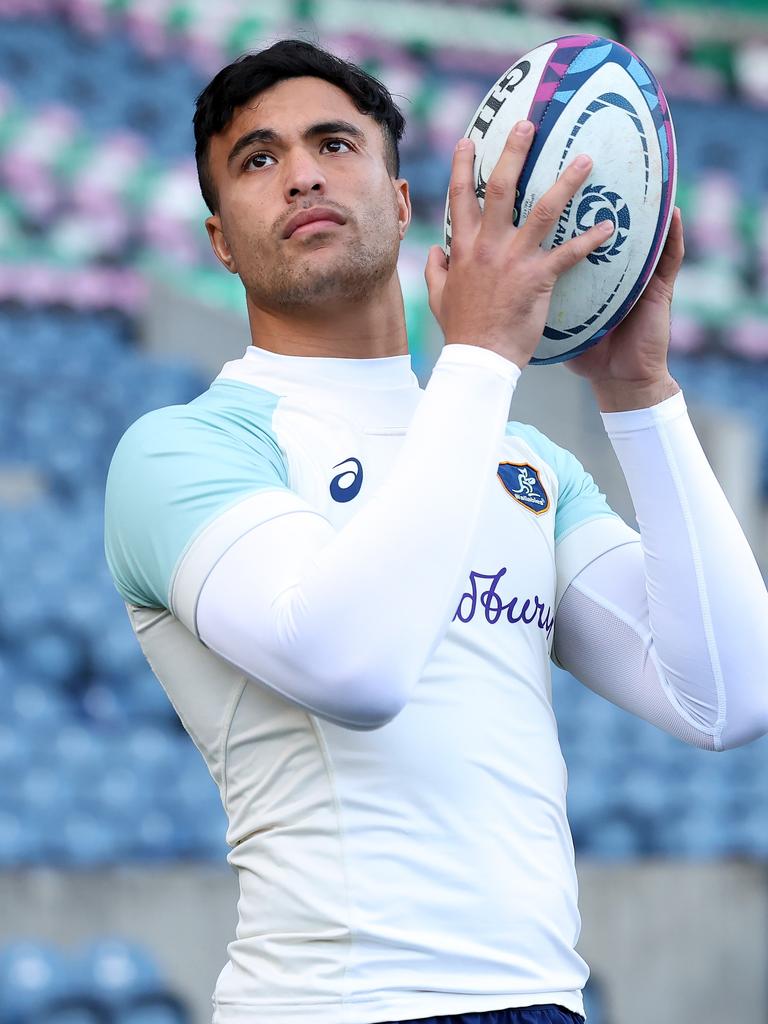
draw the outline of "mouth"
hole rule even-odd
[[[330,228],[336,228],[341,226],[338,222],[325,219],[320,219],[300,226],[293,231],[289,237],[293,237],[327,230]]]
[[[300,212],[288,221],[283,232],[283,238],[287,239],[295,235],[303,235],[325,231],[341,226],[345,223],[345,218],[334,210],[327,208],[314,208]]]

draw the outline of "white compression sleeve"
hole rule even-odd
[[[768,595],[752,552],[702,450],[689,419],[681,393],[652,408],[602,415],[627,481],[638,520],[642,543],[625,545],[600,556],[576,577],[561,600],[555,627],[555,651],[558,662],[606,698],[694,745],[719,750],[745,743],[768,731],[768,627]]]
[[[290,512],[256,527],[237,540],[218,561],[204,583],[197,606],[197,628],[201,638],[211,649],[293,702],[339,724],[353,728],[374,728],[386,723],[404,706],[427,660],[449,626],[468,568],[468,553],[480,512],[495,478],[495,467],[519,367],[495,352],[465,345],[450,345],[442,350],[388,478],[354,517],[339,532],[312,510]]]

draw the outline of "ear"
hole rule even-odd
[[[401,241],[404,237],[412,218],[412,212],[408,182],[404,179],[393,179],[393,187],[395,188],[398,207],[399,233]]]
[[[215,214],[206,219],[205,224],[208,234],[211,246],[215,255],[228,271],[233,274],[237,274],[237,268],[234,257],[225,236],[219,215]]]

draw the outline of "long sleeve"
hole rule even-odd
[[[560,602],[555,628],[555,657],[557,662],[611,701],[698,746],[719,750],[745,743],[768,731],[768,594],[750,547],[705,457],[689,419],[681,393],[652,408],[603,415],[604,423],[626,478],[638,520],[640,543],[621,546],[594,559],[572,582]]]

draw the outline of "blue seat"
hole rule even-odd
[[[74,804],[77,794],[73,791],[66,765],[52,760],[32,763],[19,782],[19,801],[22,806],[41,817],[50,819],[51,816],[66,810]]]
[[[49,861],[79,868],[93,868],[114,865],[125,860],[125,851],[115,821],[107,815],[98,813],[85,807],[75,807],[58,817],[56,833],[51,837],[51,850],[49,856]]]
[[[2,995],[0,1006],[0,1024],[8,1024],[16,1020],[44,1020],[45,1007],[51,1000],[67,998],[72,992],[71,978],[64,959],[58,950],[46,944],[29,941],[19,941],[0,949],[0,991]]]
[[[18,727],[31,731],[50,733],[52,728],[60,725],[69,717],[70,705],[66,697],[41,683],[19,679],[10,688],[6,700],[6,713],[10,712]]]
[[[116,1012],[113,1019],[113,1024],[191,1024],[191,1015],[188,1009],[180,999],[170,993],[160,993],[155,996],[136,999]]]
[[[180,744],[186,744],[190,742],[183,732],[175,733],[158,725],[142,723],[128,730],[121,745],[122,756],[133,763],[139,764],[148,777],[154,779],[159,785],[168,786],[168,780],[172,779],[177,768]]]
[[[628,813],[614,811],[595,818],[587,823],[583,823],[580,833],[580,851],[598,859],[613,860],[620,860],[636,858],[645,852],[644,848],[647,843],[645,836],[645,826],[641,819]]]
[[[158,996],[166,990],[156,964],[148,951],[138,944],[115,937],[105,937],[88,944],[74,954],[74,974],[81,989],[86,989],[108,1006],[113,1014],[120,1011],[138,999]]]
[[[56,733],[53,748],[53,756],[59,764],[65,765],[70,779],[78,791],[85,786],[90,787],[94,779],[101,778],[111,759],[111,752],[109,748],[109,736],[78,720],[71,720],[63,725]]]
[[[134,816],[151,802],[152,790],[147,787],[147,773],[143,772],[140,762],[130,762],[119,758],[107,763],[100,777],[93,780],[89,789],[89,800],[102,812],[124,820]]]
[[[620,800],[625,807],[634,813],[652,821],[674,812],[675,796],[674,786],[670,779],[661,777],[660,773],[649,766],[633,766],[625,772],[619,783]]]
[[[189,844],[183,821],[169,808],[156,803],[147,802],[130,820],[126,833],[127,851],[131,859],[148,862],[172,860],[185,856]]]
[[[0,806],[0,870],[21,866],[29,861],[30,844],[32,839],[27,829],[28,816],[15,805],[3,802]]]
[[[28,765],[28,743],[25,733],[19,729],[7,718],[0,721],[0,793],[5,786],[14,787],[22,771],[25,771]],[[10,674],[6,675],[3,671],[3,664],[0,660],[0,693],[7,694],[12,684]]]
[[[701,860],[718,859],[730,853],[731,839],[725,821],[714,812],[712,808],[698,803],[683,809],[674,816],[657,821],[654,834],[655,852],[674,857],[684,857]]]
[[[112,1017],[107,1008],[84,995],[63,1001],[50,1004],[45,1008],[45,1024],[113,1024]]]
[[[93,726],[106,732],[124,726],[126,720],[124,703],[118,689],[110,679],[95,678],[90,680],[83,686],[79,695],[79,704],[83,714]]]
[[[48,686],[63,688],[78,678],[85,668],[85,652],[81,645],[79,636],[68,631],[55,623],[50,622],[28,634],[15,637],[16,655],[19,661],[19,672],[31,679]]]

